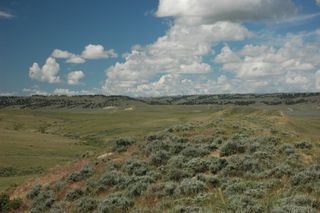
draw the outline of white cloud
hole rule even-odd
[[[106,73],[108,78],[104,86],[104,90],[108,93],[115,94],[120,94],[127,93],[131,90],[135,90],[139,85],[147,83],[157,75],[174,74],[202,74],[214,71],[211,66],[203,61],[203,57],[210,53],[212,46],[217,43],[223,41],[240,41],[253,35],[244,27],[238,24],[227,22],[219,22],[209,25],[188,26],[180,24],[174,24],[166,34],[153,43],[144,47],[132,48],[131,53],[125,55],[125,63],[117,63],[113,66],[107,69]]]
[[[44,82],[53,83],[58,83],[60,82],[60,78],[58,75],[58,74],[60,70],[60,66],[53,57],[49,57],[46,61],[46,62],[42,67],[41,69],[38,64],[39,63],[33,63],[33,64],[29,69],[29,77],[32,79]]]
[[[68,84],[70,85],[74,85],[78,84],[81,79],[85,77],[85,73],[84,75],[83,71],[72,71],[74,72],[70,72],[68,75]]]
[[[89,91],[85,90],[75,91],[67,89],[59,88],[55,89],[52,93],[52,95],[64,95],[68,96],[83,95],[93,95],[97,94],[97,92],[98,90]]]
[[[49,95],[49,93],[41,90],[36,86],[35,86],[31,88],[24,88],[22,91],[25,93],[27,93],[27,95],[41,95],[45,96]]]
[[[14,92],[1,92],[0,90],[0,96],[13,96],[17,94]]]
[[[276,20],[290,17],[296,14],[297,9],[294,3],[290,0],[270,0],[266,1],[260,0],[206,0],[160,0],[158,10],[156,14],[160,17],[168,17],[166,16],[176,17],[185,22],[191,19],[191,23],[195,21],[205,23],[210,23],[220,21],[226,21],[239,22],[248,21],[271,20]]]
[[[320,7],[320,0],[316,0],[316,2]]]
[[[110,58],[116,58],[117,56],[117,55],[113,49],[107,50],[106,51],[102,45],[94,45],[90,44],[88,45],[87,45],[82,53],[82,57],[86,59],[93,59]]]
[[[61,58],[66,59],[71,57],[75,54],[73,54],[67,51],[64,51],[59,49],[55,49],[52,54],[52,57],[57,58]]]
[[[223,47],[219,55],[216,56],[214,60],[215,63],[220,63],[218,64],[227,63],[233,63],[238,62],[240,61],[240,57],[231,50],[229,46],[228,47],[227,45]]]
[[[320,91],[320,70],[318,70],[315,74],[315,87],[318,92]]]
[[[53,57],[59,59],[66,59],[66,63],[79,64],[85,63],[86,61],[81,56],[77,55],[74,54],[67,51],[56,49],[55,49],[51,55]]]
[[[2,18],[11,19],[9,18],[14,18],[14,14],[13,16],[11,13],[4,11],[0,11],[0,20]]]
[[[73,54],[71,57],[66,60],[66,63],[78,64],[82,64],[86,62],[87,61],[80,56],[76,55]]]

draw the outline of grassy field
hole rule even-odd
[[[43,195],[55,197],[56,204],[68,212],[81,211],[86,208],[67,196],[78,196],[75,201],[80,198],[82,203],[93,204],[92,209],[98,208],[97,212],[112,211],[124,212],[130,209],[160,212],[175,212],[196,210],[226,212],[235,210],[239,205],[243,211],[268,212],[274,209],[299,208],[308,211],[320,208],[320,190],[317,186],[318,182],[305,175],[318,175],[312,169],[314,164],[319,161],[320,145],[320,111],[318,105],[306,104],[298,104],[289,106],[282,105],[274,106],[259,105],[245,106],[215,106],[211,105],[177,106],[142,105],[125,108],[99,109],[94,110],[82,109],[66,110],[68,109],[26,110],[8,108],[0,110],[0,168],[2,172],[0,179],[0,191],[8,189],[12,197],[22,197],[25,203],[24,209],[27,213],[31,208],[40,212],[48,208],[31,202],[24,197],[37,184],[45,185]],[[136,142],[132,146],[130,141],[115,148],[115,140],[122,137],[133,137]],[[303,199],[310,203],[310,199],[315,199],[314,204],[300,206],[289,199]],[[159,190],[164,187],[174,187],[176,191],[172,194],[165,196]],[[120,180],[108,185],[110,178],[121,178],[129,187],[124,189]],[[228,163],[217,170],[215,166],[209,167],[218,161]],[[96,157],[112,152],[111,157],[106,161]],[[303,178],[311,183],[294,185],[295,181]],[[114,206],[107,202],[118,202],[118,196],[124,197],[124,201]],[[58,184],[64,185],[63,191],[55,191]],[[90,174],[84,173],[87,164],[90,168]],[[239,139],[239,145],[232,142]],[[169,173],[173,170],[181,173]],[[145,137],[154,134],[151,138]],[[273,138],[277,139],[276,145]]]
[[[3,175],[0,179],[0,191],[19,183],[54,166],[77,159],[87,152],[102,153],[108,148],[108,141],[116,137],[127,136],[133,136],[137,138],[141,138],[148,133],[157,131],[176,124],[193,121],[204,121],[210,119],[211,115],[223,109],[221,107],[199,106],[147,106],[149,105],[123,109],[89,110],[36,110],[4,109],[0,110],[0,169],[14,168],[18,174],[12,175]]]

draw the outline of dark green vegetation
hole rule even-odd
[[[115,108],[88,110],[77,108],[41,108],[36,110],[7,108],[0,110],[0,127],[7,135],[7,143],[0,142],[1,147],[8,147],[3,153],[7,157],[0,160],[5,178],[15,178],[22,174],[34,175],[42,171],[37,171],[39,159],[52,159],[52,164],[43,164],[40,168],[44,171],[53,166],[54,160],[62,165],[41,176],[36,180],[31,180],[10,190],[11,199],[21,197],[24,201],[20,211],[35,212],[318,212],[320,208],[320,141],[319,96],[304,94],[303,97],[293,95],[294,99],[303,98],[310,101],[291,105],[282,104],[275,106],[257,103],[250,106],[178,105],[147,105],[146,101],[128,105],[120,104]],[[42,141],[27,152],[39,154],[29,157],[25,156],[24,160],[35,158],[33,164],[15,161],[20,157],[15,150],[27,143],[34,143],[27,137],[21,145],[22,135],[34,134],[34,139]],[[11,149],[11,138],[17,135],[21,135]],[[72,163],[62,164],[62,162],[79,158]],[[44,143],[42,139],[48,137],[53,137]],[[40,150],[49,150],[41,155]],[[5,135],[1,133],[2,139]]]

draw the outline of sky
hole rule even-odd
[[[92,94],[142,96],[159,96],[205,94],[240,93],[316,92],[320,92],[320,0],[142,0],[45,0],[0,0],[0,95],[81,95]]]

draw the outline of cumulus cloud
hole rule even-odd
[[[45,91],[40,90],[38,86],[35,86],[31,88],[24,88],[22,91],[28,95],[41,95],[45,96],[49,95],[49,93]]]
[[[320,64],[320,52],[318,44],[307,42],[306,35],[304,34],[296,35],[288,35],[283,39],[283,45],[279,47],[264,45],[246,45],[240,50],[236,52],[227,47],[224,47],[214,60],[217,63],[221,64],[223,71],[234,73],[235,78],[246,80],[258,80],[266,82],[264,86],[266,91],[272,90],[272,88],[276,88],[280,91],[314,91],[315,85],[314,80],[313,80],[315,71]],[[231,55],[235,58],[239,59],[238,61],[232,60],[223,60],[220,58],[227,58],[225,55]]]
[[[68,75],[68,84],[71,85],[77,85],[81,79],[85,77],[85,73],[84,75],[83,71],[72,71],[74,72],[70,72]]]
[[[173,25],[165,35],[157,39],[155,43],[143,47],[137,46],[128,54],[126,54],[124,63],[117,63],[106,70],[107,78],[104,89],[107,93],[117,94],[128,93],[131,89],[135,90],[137,86],[148,82],[157,75],[174,74],[202,74],[212,72],[213,70],[210,64],[203,62],[203,57],[209,54],[214,44],[223,41],[239,41],[247,38],[253,35],[247,29],[239,24],[228,22],[219,22],[209,25],[199,25],[189,26],[178,24]]]
[[[79,64],[85,63],[86,61],[81,56],[71,53],[70,52],[58,49],[55,49],[51,55],[53,57],[59,59],[66,59],[66,63]]]
[[[86,62],[86,60],[95,59],[110,58],[114,58],[118,57],[118,56],[114,49],[106,50],[105,49],[102,45],[94,45],[90,44],[86,46],[81,55],[78,55],[65,50],[55,49],[51,55],[53,57],[59,59],[66,59],[65,63],[78,64],[82,64]]]
[[[106,51],[102,45],[96,45],[90,44],[88,45],[87,45],[82,53],[82,57],[86,59],[93,59],[110,58],[116,58],[117,56],[117,55],[113,49],[107,50]]]
[[[46,61],[46,63],[41,67],[37,64],[39,63],[33,63],[33,64],[29,69],[29,77],[32,79],[44,82],[53,83],[58,83],[60,82],[60,78],[58,75],[58,74],[60,70],[60,66],[53,57],[49,57]]]
[[[259,58],[254,57],[257,51],[265,53],[265,49],[273,47],[255,47],[244,49],[242,53],[251,52],[252,57],[246,56],[233,52],[229,46],[225,46],[219,54],[214,58],[213,63],[221,64],[223,70],[232,70],[233,75],[231,79],[223,75],[215,79],[207,79],[208,74],[214,71],[212,65],[205,60],[212,52],[213,47],[221,42],[242,41],[255,35],[240,23],[248,21],[277,21],[291,18],[297,14],[297,8],[291,0],[270,0],[266,1],[256,0],[227,0],[223,1],[213,0],[160,0],[156,16],[161,17],[174,17],[173,21],[165,35],[158,38],[154,43],[144,46],[137,45],[133,47],[131,52],[124,55],[125,62],[117,63],[106,70],[107,78],[103,87],[104,93],[111,94],[152,95],[206,93],[216,93],[236,91],[247,91],[258,90],[271,84],[259,77],[265,76],[272,72],[281,72],[273,69],[276,64],[264,60],[263,55]],[[287,68],[292,71],[296,69],[312,69],[312,64],[302,60],[295,63],[288,60],[283,65],[282,69]],[[289,78],[293,81],[302,82],[303,78]]]
[[[8,19],[15,18],[13,17],[15,16],[10,13],[5,11],[1,11],[0,9],[0,19],[3,18]]]
[[[95,89],[91,91],[85,90],[75,91],[67,89],[62,88],[58,88],[53,91],[52,90],[52,95],[64,95],[68,96],[83,95],[94,95],[98,93],[98,90]]]
[[[188,21],[188,19],[195,21],[198,23],[199,21],[207,23],[221,21],[243,22],[245,21],[273,20],[284,19],[292,16],[296,14],[297,8],[291,0],[270,0],[266,1],[258,0],[204,0],[160,0],[158,10],[156,14],[159,17],[168,17],[166,16],[176,17],[180,20]]]
[[[315,74],[315,80],[316,90],[319,91],[320,91],[320,70],[318,70]]]

